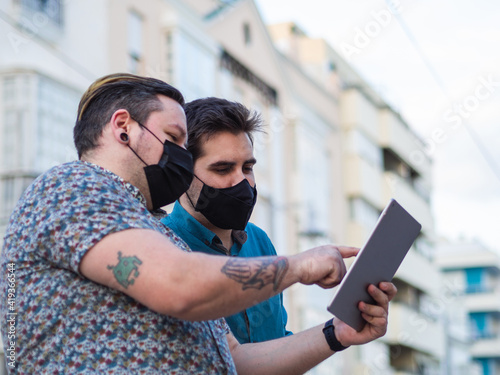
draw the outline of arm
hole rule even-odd
[[[268,298],[297,282],[308,284],[316,283],[323,287],[332,287],[338,284],[346,272],[341,252],[336,247],[328,246],[315,249],[290,257],[265,257],[241,259],[207,255],[202,253],[186,252],[179,249],[165,236],[152,230],[140,229],[130,229],[114,233],[106,236],[87,252],[80,264],[80,272],[86,277],[93,281],[118,290],[128,295],[156,312],[187,320],[208,320],[231,315]],[[356,252],[347,247],[342,254]]]
[[[305,331],[278,339],[254,344],[239,344],[232,335],[228,335],[228,342],[239,374],[302,374],[334,354],[327,343],[322,330],[324,325],[320,325]],[[334,319],[335,333],[338,340],[345,346],[364,344],[385,335],[387,325],[388,303],[397,294],[394,284],[385,282],[380,284],[380,289],[372,285],[367,289],[378,305],[369,305],[360,301],[359,308],[367,323],[361,332],[357,332],[338,319]]]

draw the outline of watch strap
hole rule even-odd
[[[332,351],[337,352],[347,349],[349,347],[343,346],[340,342],[336,337],[335,332],[335,328],[333,324],[333,318],[326,322],[322,331],[323,331],[326,340],[329,346]]]

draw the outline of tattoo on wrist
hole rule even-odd
[[[113,271],[116,281],[126,289],[129,285],[133,285],[135,281],[139,275],[139,266],[143,263],[140,259],[135,256],[122,257],[122,253],[118,251],[118,263],[116,266],[112,266],[108,265],[107,269]]]
[[[243,290],[250,289],[261,289],[270,284],[273,284],[273,290],[277,291],[288,269],[288,261],[286,257],[277,257],[269,258],[230,258],[222,268],[221,272],[231,279],[243,284]]]

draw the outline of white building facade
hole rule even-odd
[[[445,368],[446,338],[440,314],[432,309],[439,296],[440,275],[431,263],[434,224],[429,204],[431,161],[418,152],[423,147],[403,119],[394,111],[323,41],[309,38],[294,25],[286,25],[268,32],[253,1],[176,0],[0,0],[0,135],[0,233],[2,237],[9,215],[22,192],[38,175],[54,165],[77,158],[71,136],[79,98],[92,81],[106,74],[125,71],[163,79],[179,89],[188,101],[201,97],[216,96],[238,101],[263,114],[267,132],[256,137],[255,151],[258,162],[255,169],[259,198],[252,220],[269,234],[279,254],[292,255],[319,244],[332,243],[361,246],[367,238],[381,211],[390,198],[395,198],[423,224],[423,232],[397,274],[398,297],[391,305],[389,331],[384,339],[337,354],[323,364],[311,370],[311,374],[437,374]],[[299,331],[330,319],[325,309],[333,293],[319,288],[294,286],[285,292],[285,302],[289,317],[289,329]]]
[[[461,323],[461,327],[466,330],[466,339],[467,357],[471,357],[477,364],[479,375],[500,375],[500,258],[497,253],[490,251],[479,243],[441,243],[436,259],[444,274],[449,288],[453,292],[455,304],[449,306],[448,315],[456,314],[453,319]]]

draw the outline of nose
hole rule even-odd
[[[242,182],[242,181],[247,180],[250,185],[253,188],[255,186],[255,182],[254,179],[250,178],[249,177],[242,173],[237,173],[232,180],[231,187],[235,186]]]
[[[233,177],[231,183],[231,187],[232,187],[242,182],[242,181],[247,178],[241,173],[236,173]]]

